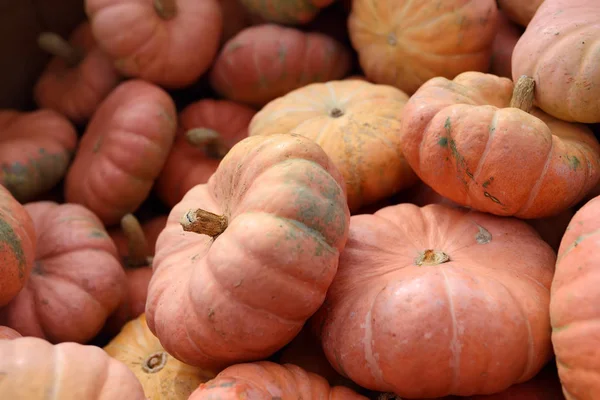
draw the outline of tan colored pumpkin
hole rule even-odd
[[[497,0],[500,9],[514,22],[522,26],[527,26],[544,0]]]

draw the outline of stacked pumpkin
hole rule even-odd
[[[47,31],[38,36],[39,48],[53,56],[32,91],[36,111],[0,110],[0,310],[0,398],[42,399],[49,391],[62,399],[401,399],[594,399],[600,397],[599,281],[594,248],[600,227],[600,144],[590,128],[600,122],[600,73],[592,58],[599,50],[598,4],[589,0],[496,1],[242,0],[85,0],[86,20],[66,39]]]

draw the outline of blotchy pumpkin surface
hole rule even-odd
[[[244,0],[240,0],[243,5],[252,13],[259,16],[267,21],[283,24],[303,24],[312,20],[321,9],[331,4],[335,0]]]

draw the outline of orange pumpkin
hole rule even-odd
[[[208,182],[191,189],[171,211],[166,227],[158,238],[146,308],[147,324],[169,353],[187,364],[213,369],[243,361],[262,359],[280,349],[296,336],[305,322],[319,307],[336,272],[339,253],[345,244],[348,228],[349,214],[342,177],[323,150],[312,141],[297,135],[273,135],[246,138],[232,147]]]
[[[343,386],[337,386],[331,387],[324,378],[292,364],[281,365],[267,361],[253,363],[239,364],[226,368],[213,379],[200,385],[197,390],[192,393],[188,400],[233,399],[271,400],[277,399],[282,400],[318,400],[322,399],[335,400],[367,400],[367,397],[358,394],[352,390]]]
[[[334,39],[319,33],[306,33],[294,28],[288,28],[272,24],[267,24],[246,28],[227,42],[216,59],[210,74],[211,87],[227,99],[259,107],[278,97],[282,96],[291,91],[314,82],[324,82],[344,77],[350,69],[350,54],[347,49]]]
[[[126,281],[125,274],[118,260],[115,246],[105,230],[101,222],[92,212],[77,204],[58,204],[51,202],[36,202],[27,204],[25,208],[32,218],[37,236],[36,260],[29,279],[24,288],[10,303],[0,310],[0,325],[6,325],[16,330],[25,336],[34,336],[46,339],[54,343],[68,341],[83,343],[92,338],[99,332],[108,316],[116,309],[126,292]]]
[[[464,71],[485,71],[489,69],[493,42],[497,27],[497,8],[495,0],[447,0],[435,2],[428,1],[392,0],[354,0],[348,22],[348,30],[354,47],[358,53],[361,66],[369,80],[376,83],[393,85],[410,94],[414,93],[423,83],[432,78],[439,76],[451,79]]]
[[[4,326],[0,326],[0,339],[15,339],[21,337],[22,337],[18,332],[11,328]]]
[[[187,86],[195,82],[210,66],[217,52],[222,31],[222,17],[221,8],[217,0],[156,0],[152,1],[126,0],[85,0],[85,10],[90,20],[93,33],[101,49],[113,59],[115,67],[124,75],[143,79],[165,87],[176,88]]]
[[[167,158],[175,136],[177,121],[175,105],[169,95],[159,87],[141,80],[131,80],[120,84],[106,99],[97,110],[87,127],[79,145],[74,161],[67,174],[65,184],[65,197],[68,202],[83,204],[97,215],[107,225],[115,224],[125,215],[136,210],[147,197]]]
[[[146,400],[142,387],[132,372],[122,363],[110,357],[101,348],[74,343],[64,343],[53,345],[42,339],[30,337],[24,337],[11,340],[0,340],[0,368],[4,379],[0,379],[0,392],[5,399],[45,399],[51,396],[61,400]]]
[[[267,135],[283,133],[298,134],[312,139],[322,147],[339,169],[344,177],[348,193],[348,204],[352,213],[363,206],[387,197],[399,190],[412,185],[417,179],[405,159],[400,148],[398,132],[403,113],[403,108],[408,99],[407,95],[394,87],[383,85],[376,85],[362,80],[345,80],[309,85],[291,92],[265,106],[253,119],[249,128],[250,135]]]
[[[512,54],[515,46],[524,30],[509,20],[504,13],[500,12],[498,18],[498,29],[493,43],[492,52],[492,56],[490,72],[495,75],[503,77],[512,78]]]
[[[596,252],[600,230],[600,197],[596,197],[584,205],[574,216],[561,242],[551,293],[550,314],[552,325],[552,338],[558,371],[566,399],[590,400],[600,398],[600,359],[599,355],[600,343],[600,310],[597,306],[600,302],[600,275],[598,271],[598,259]]]
[[[205,183],[215,171],[224,155],[239,141],[248,136],[248,126],[255,113],[254,109],[229,101],[221,100],[203,99],[188,105],[179,115],[178,132],[166,162],[156,182],[155,188],[159,198],[171,208],[180,201],[187,191],[198,184]]]
[[[34,87],[34,98],[39,107],[56,110],[76,123],[84,123],[90,118],[98,106],[118,84],[119,76],[110,59],[103,51],[98,48],[94,39],[88,22],[84,22],[78,26],[72,34],[69,43],[57,34],[45,32],[40,35],[38,41],[41,48],[55,56],[48,64]]]
[[[514,22],[522,26],[527,26],[544,0],[531,0],[527,1],[519,0],[497,0],[500,9]]]
[[[264,20],[281,24],[288,24],[292,25],[309,23],[318,13],[321,9],[330,5],[335,0],[244,0],[240,0],[243,5],[253,14],[258,16]]]
[[[0,137],[0,184],[7,188],[18,201],[27,202],[50,190],[61,181],[66,173],[77,143],[77,135],[74,126],[63,116],[52,110],[43,109],[38,111],[24,112],[13,110],[0,110],[0,129],[2,133]]]
[[[478,72],[465,72],[451,81],[444,78],[435,78],[425,83],[407,103],[404,109],[400,136],[403,150],[407,160],[419,177],[441,195],[461,205],[498,215],[525,218],[538,218],[555,215],[574,205],[594,187],[600,178],[600,145],[587,127],[558,120],[531,106],[533,94],[533,79],[525,77],[515,85],[508,79]]]
[[[514,49],[512,60],[513,79],[526,75],[533,77],[536,83],[535,101],[537,106],[549,114],[562,120],[589,123],[600,123],[600,103],[598,99],[600,92],[600,69],[597,65],[600,43],[597,39],[600,35],[600,25],[597,20],[600,13],[600,3],[596,0],[545,0],[541,5]]]

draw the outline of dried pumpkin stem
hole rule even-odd
[[[84,56],[83,52],[76,48],[58,34],[50,32],[42,32],[38,37],[38,46],[43,50],[55,56],[62,58],[69,66],[73,67],[79,64],[83,60]]]
[[[523,75],[517,80],[514,86],[512,97],[509,106],[514,108],[518,108],[528,113],[530,112],[533,107],[533,105],[535,94],[535,80],[529,76]]]
[[[120,224],[127,241],[128,247],[128,256],[126,261],[127,267],[138,267],[151,265],[152,259],[150,255],[149,246],[144,232],[137,218],[132,214],[126,214],[121,220]]]
[[[225,231],[228,225],[228,221],[225,216],[219,215],[200,209],[193,210],[189,210],[181,219],[180,223],[182,226],[184,231],[207,235],[215,238]]]
[[[446,262],[450,260],[450,257],[445,253],[443,251],[437,250],[428,249],[419,255],[415,261],[416,266],[433,266],[441,264]]]
[[[226,145],[225,145],[221,136],[217,131],[207,128],[193,128],[195,129],[188,130],[185,135],[188,143],[196,147],[204,147],[208,156],[214,158],[222,158],[229,152],[230,148]]]
[[[177,7],[176,0],[153,0],[154,7],[159,16],[163,19],[168,20],[174,18],[177,14]]]
[[[154,373],[158,372],[164,368],[167,362],[168,358],[168,354],[164,351],[160,351],[150,355],[146,358],[142,364],[142,368],[145,372],[150,373]]]

